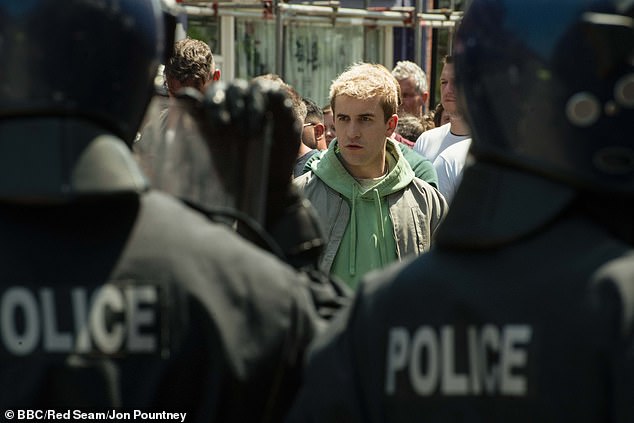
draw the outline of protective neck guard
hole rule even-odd
[[[123,141],[89,122],[63,117],[53,118],[14,118],[10,120],[0,121],[0,201],[39,203],[62,202],[82,197],[136,193],[147,189],[147,184],[129,149]]]
[[[436,235],[436,244],[448,248],[474,249],[479,248],[494,248],[514,241],[529,235],[551,222],[572,202],[576,194],[574,189],[534,175],[517,170],[479,162],[465,169],[462,181],[446,218]]]

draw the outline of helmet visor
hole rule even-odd
[[[231,181],[230,169],[220,169],[218,164],[232,160],[228,157],[219,157],[201,131],[197,113],[198,101],[191,98],[169,98],[157,96],[149,107],[145,125],[134,145],[135,154],[152,187],[166,192],[202,208],[208,209],[237,208],[235,188],[228,186],[227,181]]]

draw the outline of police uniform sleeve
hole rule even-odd
[[[302,422],[358,422],[363,421],[354,389],[352,351],[346,324],[350,316],[350,309],[346,309],[338,315],[329,327],[324,335],[316,340],[310,351],[302,387],[287,419],[287,423]]]
[[[634,421],[634,276],[633,258],[629,257],[609,264],[602,269],[591,291],[590,302],[596,313],[594,333],[604,347],[604,354],[610,364],[607,369],[613,394],[612,415],[615,422],[622,423]]]
[[[375,366],[382,351],[372,346],[373,321],[381,316],[370,309],[373,304],[371,291],[383,284],[374,284],[362,283],[352,305],[339,313],[326,330],[311,346],[301,388],[287,418],[287,423],[304,422],[342,422],[350,423],[375,421],[380,414],[378,410],[378,402],[370,399],[378,399],[380,394],[375,391],[381,384],[379,372],[367,370]]]
[[[218,373],[212,372],[212,378],[216,379],[212,391],[213,398],[206,399],[218,421],[241,421],[280,422],[288,410],[300,384],[303,358],[310,342],[322,326],[321,319],[317,316],[311,300],[308,279],[263,251],[258,250],[236,239],[236,243],[241,245],[240,257],[228,256],[216,250],[221,259],[236,260],[230,265],[213,267],[207,274],[214,275],[213,279],[227,281],[223,286],[215,286],[212,292],[201,292],[206,309],[201,313],[213,315],[213,324],[218,332],[226,363],[219,362]],[[230,249],[229,240],[224,240],[224,249]],[[215,360],[215,352],[212,348],[209,360]],[[211,334],[209,342],[217,342]]]

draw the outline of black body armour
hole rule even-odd
[[[477,165],[467,170],[453,207],[439,231],[435,249],[427,254],[368,279],[359,292],[352,309],[332,326],[326,336],[317,342],[312,353],[304,386],[289,421],[348,422],[624,422],[634,421],[633,296],[634,258],[631,247],[570,206],[574,191],[539,178],[486,165]],[[477,200],[488,207],[464,207]]]
[[[317,324],[307,289],[308,281],[267,253],[252,246],[223,225],[213,224],[175,199],[156,191],[142,194],[121,192],[58,203],[39,204],[9,203],[0,204],[0,253],[3,258],[0,268],[0,409],[10,410],[31,409],[86,412],[116,410],[129,413],[157,411],[186,413],[186,421],[279,421],[297,389],[302,354],[313,335]]]

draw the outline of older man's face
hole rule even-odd
[[[427,93],[423,93],[417,90],[416,86],[416,82],[414,78],[407,78],[398,81],[401,89],[402,104],[400,106],[399,111],[421,117],[423,115],[426,98]]]

